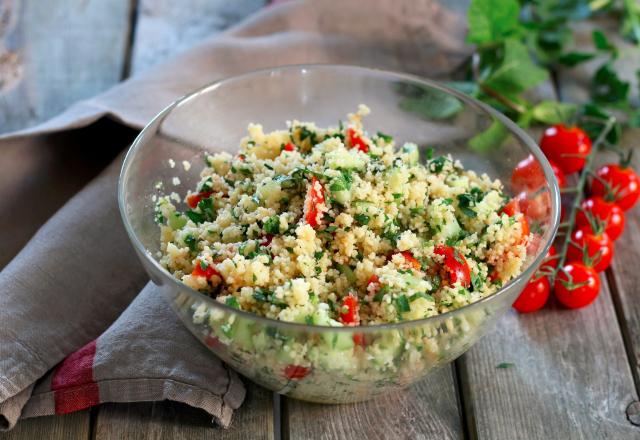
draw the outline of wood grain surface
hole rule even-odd
[[[33,125],[58,113],[76,101],[90,97],[110,87],[121,80],[129,41],[131,0],[88,1],[84,0],[59,0],[44,2],[40,0],[0,0],[0,132],[5,132]]]
[[[453,366],[446,366],[428,376],[427,378],[403,391],[358,404],[330,405],[312,404],[287,398],[284,407],[284,427],[285,437],[294,440],[319,439],[381,439],[463,439],[463,426],[458,406]]]

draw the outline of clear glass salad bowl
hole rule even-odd
[[[125,227],[146,270],[189,330],[209,349],[243,375],[272,390],[299,399],[329,403],[361,401],[409,385],[468,350],[513,303],[546,254],[559,224],[559,190],[551,167],[533,140],[504,116],[480,102],[441,84],[409,75],[351,66],[310,65],[282,67],[250,73],[213,83],[169,105],[147,125],[134,142],[124,162],[119,184],[119,203]],[[451,154],[467,168],[502,180],[507,194],[517,196],[510,186],[514,166],[529,156],[539,165],[539,184],[519,196],[525,206],[533,234],[524,271],[495,294],[454,311],[425,319],[392,324],[358,327],[328,327],[276,321],[231,308],[182,284],[157,262],[161,235],[154,219],[154,194],[177,192],[181,198],[198,183],[200,170],[204,167],[203,151],[236,151],[250,121],[262,123],[266,131],[283,127],[287,120],[315,121],[319,126],[335,126],[340,118],[364,103],[372,109],[365,126],[392,135],[400,145],[407,140],[434,149],[435,154]]]

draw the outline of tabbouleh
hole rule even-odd
[[[156,217],[161,224],[161,264],[186,285],[207,294],[228,305],[274,319],[320,325],[368,325],[418,319],[456,309],[491,294],[522,271],[529,231],[523,215],[512,210],[502,211],[509,200],[503,192],[501,182],[465,169],[451,156],[431,157],[432,152],[409,142],[397,147],[391,136],[363,131],[362,119],[370,110],[363,105],[339,127],[321,128],[310,122],[290,121],[288,129],[265,133],[260,124],[250,124],[238,154],[221,153],[208,156],[197,189],[186,197],[187,210],[180,212],[167,196],[157,199]]]

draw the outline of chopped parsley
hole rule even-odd
[[[278,216],[272,216],[267,219],[263,224],[263,229],[266,233],[270,234],[274,234],[274,235],[279,233],[280,220]]]

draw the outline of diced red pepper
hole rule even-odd
[[[347,130],[347,137],[349,144],[351,148],[356,148],[364,153],[368,153],[369,147],[367,143],[357,133],[352,127]]]
[[[324,204],[325,200],[324,195],[324,189],[318,179],[314,175],[311,180],[311,184],[308,191],[305,202],[305,218],[308,224],[314,229],[318,227],[322,216],[318,206]]]
[[[309,374],[311,370],[309,367],[305,367],[291,364],[286,366],[284,370],[284,374],[287,379],[294,380],[299,380],[305,378]]]
[[[448,274],[450,283],[454,284],[459,281],[462,286],[466,288],[470,286],[471,282],[470,270],[465,258],[462,254],[451,246],[443,245],[437,245],[434,250],[434,253],[444,257],[443,266]]]
[[[283,148],[285,151],[289,151],[290,152],[295,151],[295,145],[290,142],[286,144],[285,144]]]
[[[211,348],[215,348],[221,345],[219,338],[215,336],[208,335],[204,337],[204,344]]]
[[[342,323],[347,324],[355,324],[359,321],[358,312],[358,298],[352,295],[349,295],[343,298],[342,303],[340,314],[340,319]]]
[[[206,265],[206,268],[203,268],[200,260],[198,259],[195,264],[194,268],[191,275],[196,276],[200,276],[204,277],[208,280],[212,278],[214,275],[220,277],[220,273],[217,271],[213,265]]]
[[[204,191],[206,192],[202,192],[188,195],[186,201],[189,207],[193,209],[195,209],[200,201],[211,196],[213,192],[211,191]]]

